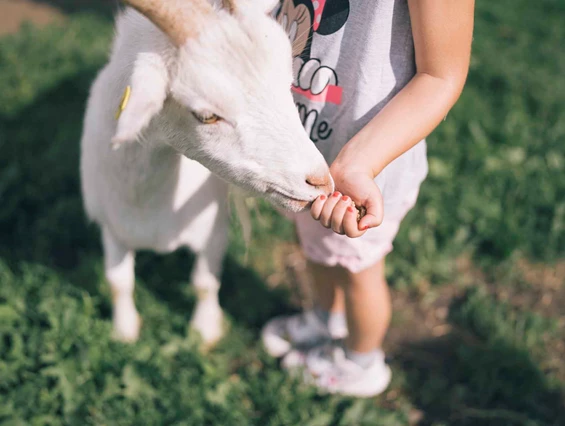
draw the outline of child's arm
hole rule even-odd
[[[367,215],[357,224],[355,211],[347,210],[348,200],[337,202],[338,197],[330,197],[327,201],[318,199],[312,204],[311,215],[325,226],[352,237],[361,236],[367,227],[376,227],[382,222],[383,206],[381,193],[373,180],[390,162],[411,148],[428,135],[443,119],[459,97],[466,79],[470,58],[473,24],[474,0],[408,0],[414,42],[417,73],[412,80],[356,135],[345,145],[330,168],[338,191],[350,197],[358,204],[367,207]]]

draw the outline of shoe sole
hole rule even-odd
[[[291,343],[275,333],[275,324],[268,324],[261,330],[261,338],[263,346],[267,353],[271,356],[275,358],[280,358],[287,354],[293,348]]]
[[[372,388],[358,391],[343,391],[335,390],[328,391],[329,393],[352,397],[363,398],[368,398],[375,397],[383,393],[388,387],[391,381],[392,377],[392,372],[388,364],[386,367],[386,372],[383,376],[381,380]]]

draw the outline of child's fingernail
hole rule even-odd
[[[349,199],[349,197],[347,196],[342,196],[341,200],[344,201],[348,201]]]
[[[369,227],[370,226],[365,226],[361,229],[363,230],[367,230]]]
[[[324,195],[322,195],[318,198],[323,201],[324,200],[326,199],[326,196]]]
[[[340,193],[336,191],[336,192],[333,193],[333,197],[337,197],[341,194]]]
[[[354,208],[351,206],[350,205],[347,209],[347,211],[352,213],[353,211],[354,213]]]

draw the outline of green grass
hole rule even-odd
[[[463,297],[455,302],[450,309],[450,320],[456,327],[456,332],[436,341],[418,342],[409,346],[413,353],[401,354],[401,363],[408,376],[409,388],[415,387],[417,391],[413,396],[422,406],[426,407],[431,418],[449,413],[448,424],[481,425],[515,424],[524,425],[552,425],[563,424],[563,397],[559,390],[559,384],[549,375],[545,375],[539,364],[545,359],[545,339],[563,339],[555,321],[531,312],[522,312],[503,302],[498,301],[481,289],[473,288]]]
[[[62,26],[37,30],[27,26],[19,34],[0,39],[0,410],[1,425],[87,424],[364,425],[403,425],[417,412],[423,412],[422,425],[565,425],[564,385],[562,370],[551,367],[553,361],[565,359],[556,342],[564,339],[562,306],[548,310],[501,300],[496,291],[506,288],[517,294],[533,292],[518,279],[514,263],[519,257],[549,265],[565,257],[565,85],[565,55],[563,51],[565,6],[558,0],[478,2],[473,60],[467,88],[448,118],[429,139],[430,175],[424,186],[417,206],[403,225],[389,263],[389,276],[397,297],[403,298],[417,289],[430,288],[418,307],[429,310],[429,299],[445,288],[471,287],[450,304],[448,321],[454,328],[447,336],[408,340],[390,355],[395,377],[389,392],[373,401],[317,396],[313,390],[288,378],[258,346],[258,330],[270,316],[295,309],[289,300],[291,282],[270,290],[266,279],[282,267],[270,256],[276,246],[293,241],[292,226],[261,202],[247,266],[243,260],[243,244],[237,225],[232,230],[230,250],[225,263],[221,301],[230,319],[232,329],[220,346],[207,355],[198,351],[198,338],[186,329],[195,298],[187,282],[193,257],[182,251],[165,257],[142,252],[138,257],[136,301],[145,321],[142,336],[136,345],[123,345],[110,340],[110,293],[103,279],[98,231],[84,221],[78,178],[78,144],[88,87],[106,57],[113,27],[106,15],[75,15]],[[470,255],[476,269],[487,271],[487,278],[456,274],[456,259]]]

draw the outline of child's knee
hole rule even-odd
[[[346,278],[344,281],[344,285],[350,287],[377,286],[387,286],[384,270],[384,258],[378,262],[360,271],[352,271],[344,268],[344,275]]]

